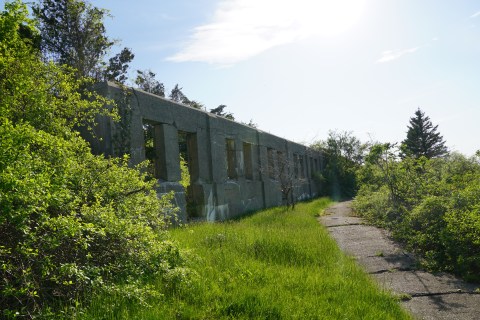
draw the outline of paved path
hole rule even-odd
[[[444,274],[435,275],[416,269],[416,262],[414,257],[406,252],[397,244],[390,239],[386,231],[372,226],[366,225],[361,218],[352,216],[352,211],[350,207],[351,202],[343,202],[335,205],[326,210],[326,215],[319,218],[320,222],[326,226],[333,237],[344,251],[351,255],[376,279],[380,286],[397,294],[411,297],[411,299],[402,302],[403,306],[419,319],[431,320],[456,319],[467,320],[480,319],[480,294],[476,294],[477,285],[468,284],[450,275]]]

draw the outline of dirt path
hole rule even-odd
[[[380,286],[410,299],[402,302],[403,306],[419,319],[431,320],[454,319],[480,319],[480,295],[475,292],[479,285],[468,284],[450,275],[444,274],[433,274],[416,269],[416,262],[414,257],[407,253],[397,244],[392,241],[384,230],[364,224],[362,218],[352,217],[351,202],[343,202],[335,205],[326,210],[326,215],[319,218],[320,222],[325,225],[342,250],[351,255],[376,279]]]

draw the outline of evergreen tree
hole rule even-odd
[[[407,137],[402,143],[401,148],[402,157],[408,156],[412,156],[416,158],[423,156],[430,159],[430,158],[441,157],[447,154],[448,150],[442,136],[437,131],[438,125],[434,126],[428,117],[418,107],[414,117],[410,118],[410,125],[408,126]]]

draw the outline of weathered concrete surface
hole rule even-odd
[[[450,275],[444,274],[432,274],[417,269],[417,263],[414,257],[408,253],[399,245],[391,240],[386,231],[372,226],[366,225],[362,219],[352,216],[351,202],[343,202],[333,206],[326,210],[326,215],[319,218],[320,222],[327,227],[330,233],[344,251],[354,257],[376,280],[381,287],[399,295],[411,296],[410,300],[401,302],[403,306],[419,319],[432,320],[452,319],[465,320],[480,319],[480,295],[475,292],[479,285],[466,283]]]
[[[289,164],[287,172],[294,181],[293,197],[300,201],[317,196],[319,192],[313,178],[315,172],[320,171],[323,165],[323,157],[321,153],[305,146],[207,112],[174,102],[140,90],[123,88],[111,83],[97,84],[97,92],[115,101],[122,119],[118,123],[104,117],[100,117],[92,135],[89,131],[82,132],[85,139],[90,142],[93,153],[108,156],[118,156],[130,154],[130,165],[136,165],[148,159],[153,163],[153,174],[158,181],[159,187],[156,193],[160,195],[174,190],[176,203],[181,210],[180,218],[184,221],[201,219],[212,221],[233,218],[248,212],[279,205],[285,202],[281,190],[281,180],[280,169],[285,163]],[[186,160],[190,178],[190,185],[185,192],[179,182],[181,178],[180,155]]]

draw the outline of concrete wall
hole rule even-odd
[[[322,163],[321,154],[298,144],[233,121],[138,90],[131,90],[127,101],[119,87],[111,83],[104,83],[98,87],[98,92],[116,101],[127,123],[122,125],[116,124],[105,118],[99,119],[99,124],[95,129],[96,138],[86,137],[91,143],[93,152],[116,157],[125,146],[130,154],[132,166],[146,160],[144,132],[144,124],[149,123],[154,127],[155,173],[159,181],[158,194],[172,190],[176,191],[176,201],[182,211],[182,220],[199,219],[212,221],[232,218],[251,211],[283,204],[278,174],[281,164],[288,160],[292,165],[290,170],[294,170],[293,164],[296,160],[295,198],[299,200],[315,197],[318,193],[316,186],[311,178],[313,172],[320,170]],[[185,192],[179,182],[181,175],[179,138],[186,138],[191,179],[188,195],[190,204],[187,211]]]

